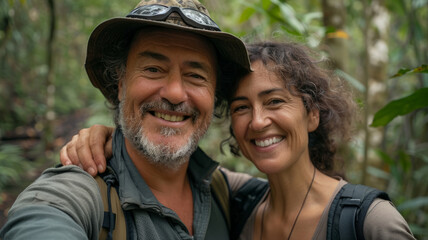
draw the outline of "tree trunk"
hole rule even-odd
[[[376,165],[381,164],[380,160],[372,150],[380,148],[384,134],[383,135],[384,128],[369,128],[368,124],[372,121],[374,113],[386,104],[387,91],[385,82],[387,79],[387,73],[388,55],[389,51],[388,46],[388,33],[390,22],[390,15],[386,8],[383,0],[364,0],[364,6],[365,28],[364,32],[365,42],[365,74],[364,79],[366,90],[364,95],[365,105],[365,141],[363,165],[361,180],[361,184],[367,184],[367,167],[369,163]]]
[[[47,106],[45,117],[44,132],[43,139],[45,150],[49,151],[53,149],[53,142],[54,138],[53,127],[53,123],[56,117],[54,109],[55,95],[54,72],[54,56],[53,51],[54,47],[56,26],[55,27],[56,20],[54,0],[47,0],[48,5],[50,14],[49,37],[47,43],[47,62],[48,70],[46,82],[46,108]]]
[[[347,46],[348,36],[344,29],[345,29],[346,11],[345,6],[343,0],[322,0],[323,22],[327,30],[326,38],[324,40],[325,45],[327,49],[326,50],[331,60],[334,64],[335,68],[346,72],[347,68],[348,54],[348,50]]]

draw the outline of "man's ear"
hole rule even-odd
[[[317,109],[312,109],[308,114],[308,132],[312,132],[316,130],[318,128],[319,124],[319,110]]]

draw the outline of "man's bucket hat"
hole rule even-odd
[[[130,36],[143,27],[158,27],[166,29],[172,29],[185,32],[198,34],[208,39],[214,46],[217,50],[220,59],[236,64],[246,71],[251,71],[249,58],[244,43],[236,37],[228,33],[222,32],[218,27],[214,21],[210,19],[208,11],[201,3],[196,0],[142,0],[131,13],[125,17],[113,18],[105,21],[98,25],[92,33],[88,43],[85,67],[90,80],[95,87],[99,88],[108,101],[112,103],[117,102],[117,97],[114,93],[118,86],[112,86],[111,79],[104,76],[105,68],[105,64],[103,60],[106,52],[110,52],[120,41]]]

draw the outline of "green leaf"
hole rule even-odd
[[[371,175],[381,179],[388,180],[389,180],[391,176],[390,175],[389,173],[377,168],[370,166],[367,168],[367,172]]]
[[[296,18],[294,9],[288,4],[281,2],[278,0],[271,0],[271,2],[278,6],[280,9],[282,16],[282,20],[286,22],[296,31],[300,34],[303,34],[305,30],[305,28],[301,22]]]
[[[411,168],[411,164],[412,166],[411,160],[409,155],[403,151],[400,151],[399,154],[399,161],[402,168],[405,173],[407,173]]]
[[[365,92],[365,86],[362,84],[356,79],[350,75],[343,71],[339,69],[334,70],[335,74],[341,77],[347,81],[360,92]]]
[[[309,12],[311,13],[304,14],[302,19],[302,23],[310,25],[311,21],[316,20],[321,20],[323,16],[322,12]]]
[[[394,161],[388,154],[381,150],[375,150],[375,151],[377,154],[383,161],[385,163],[389,166],[394,166],[395,162]]]
[[[248,19],[257,11],[252,7],[247,7],[247,8],[243,10],[241,14],[239,19],[239,23],[242,23],[248,21]]]
[[[398,71],[397,73],[390,77],[393,78],[394,78],[402,76],[406,74],[417,73],[428,73],[428,65],[427,65],[424,64],[419,67],[412,69],[403,68]]]
[[[408,210],[414,210],[419,209],[425,206],[428,206],[428,197],[419,197],[407,201],[397,206],[397,208],[399,211]]]
[[[404,115],[409,113],[415,110],[428,106],[428,88],[421,88],[410,95],[406,97],[392,101],[385,106],[376,113],[374,117],[373,121],[371,125],[372,127],[385,126],[396,117]]]
[[[264,9],[268,9],[270,7],[271,3],[271,1],[269,0],[262,0],[262,8]]]

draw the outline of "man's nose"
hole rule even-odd
[[[183,80],[181,75],[178,71],[177,73],[172,73],[166,81],[160,92],[160,96],[168,101],[173,104],[178,104],[183,102],[187,100],[187,95]]]

